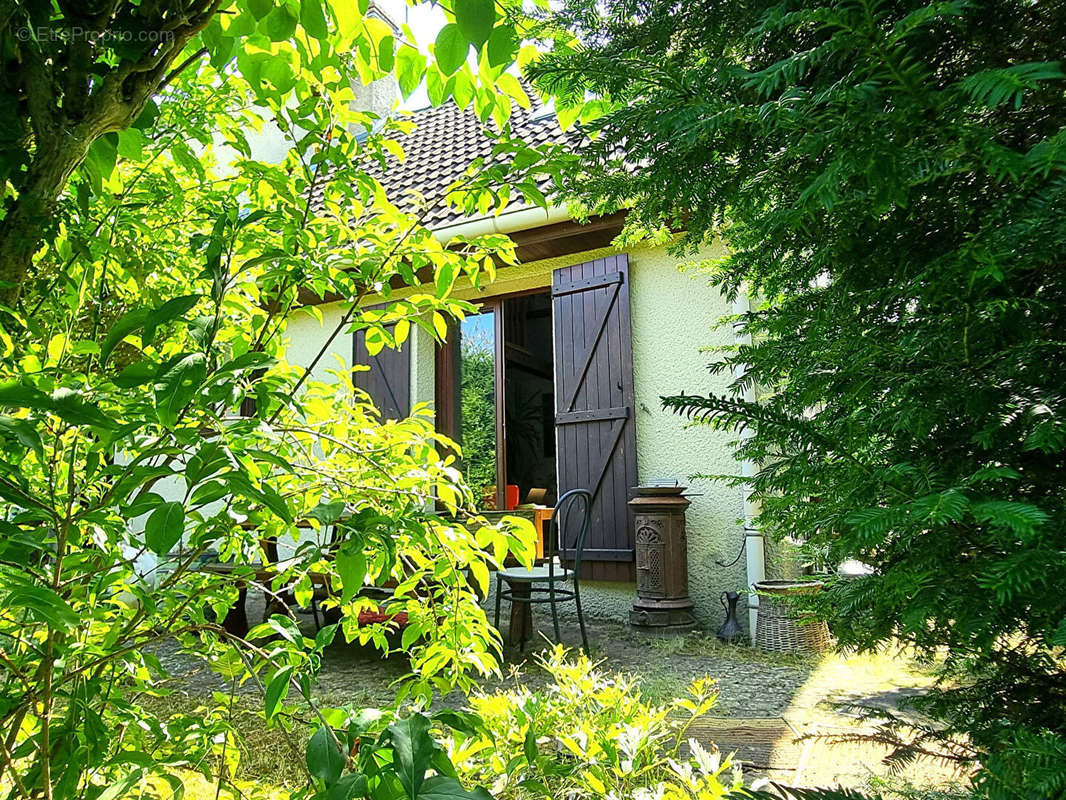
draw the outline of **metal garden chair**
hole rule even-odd
[[[559,499],[552,514],[544,550],[545,562],[530,569],[514,568],[500,570],[496,574],[495,626],[499,629],[502,600],[507,600],[512,603],[537,604],[547,603],[550,607],[556,643],[561,640],[557,604],[571,601],[575,603],[584,651],[588,654],[589,650],[580,594],[580,571],[582,556],[591,518],[592,494],[585,489],[575,489],[567,492]],[[565,555],[568,559],[572,551],[573,569],[566,569],[560,557]],[[522,591],[516,593],[515,586],[522,586]],[[511,588],[502,587],[505,580]]]

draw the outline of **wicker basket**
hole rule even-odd
[[[755,639],[755,645],[764,651],[802,653],[817,653],[825,651],[830,645],[829,631],[825,622],[803,615],[791,606],[786,598],[790,595],[803,594],[821,591],[825,586],[821,581],[769,580],[755,583],[754,587],[760,596]]]

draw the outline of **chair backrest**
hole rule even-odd
[[[545,555],[548,559],[549,574],[553,573],[554,556],[559,554],[560,560],[568,560],[572,552],[573,566],[573,574],[575,583],[579,578],[582,556],[591,521],[592,493],[584,489],[573,489],[563,494],[556,504],[551,517],[549,539],[545,546]],[[553,543],[556,551],[550,551]]]

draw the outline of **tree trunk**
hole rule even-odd
[[[14,308],[32,266],[34,257],[51,235],[58,201],[73,171],[83,162],[93,141],[106,133],[127,128],[142,111],[147,101],[187,66],[195,62],[206,50],[195,52],[172,72],[168,72],[189,41],[205,27],[224,0],[184,0],[187,6],[179,24],[169,30],[174,36],[136,63],[127,61],[116,64],[94,87],[73,81],[85,95],[80,97],[75,90],[63,94],[56,84],[56,64],[63,64],[68,76],[78,69],[86,73],[92,65],[92,53],[76,40],[70,44],[69,52],[48,54],[29,49],[25,50],[23,91],[27,94],[35,148],[26,178],[15,199],[9,202],[0,225],[0,304]],[[161,7],[175,5],[169,0],[156,0],[153,10],[145,0],[139,5],[146,18],[165,19]],[[105,23],[111,25],[116,12],[113,8]],[[0,4],[0,21],[6,11]]]
[[[87,137],[75,136],[66,137],[61,144],[54,140],[36,153],[26,185],[9,207],[6,215],[0,223],[0,302],[12,308],[17,301],[23,284],[29,272],[34,256],[49,235],[50,228],[54,225],[57,201],[72,173],[85,160],[91,141]]]

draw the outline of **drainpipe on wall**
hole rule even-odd
[[[741,463],[741,476],[746,479],[743,489],[743,506],[747,581],[749,588],[748,603],[749,633],[754,643],[758,618],[759,596],[750,588],[756,583],[765,579],[765,552],[763,535],[754,522],[757,510],[751,498],[751,480],[756,474],[755,463],[744,459]],[[750,344],[752,339],[746,331],[743,319],[736,319],[733,324],[734,340],[737,345]],[[746,294],[740,294],[733,302],[733,315],[741,318],[749,312],[750,305]],[[756,402],[754,386],[747,386],[740,392],[740,398],[746,402]],[[743,364],[738,364],[733,368],[734,380],[739,381],[744,378],[748,368]],[[741,440],[751,439],[755,432],[746,426],[740,433]]]

